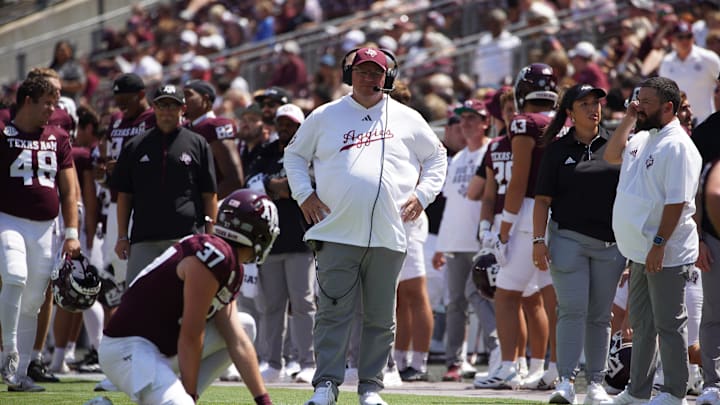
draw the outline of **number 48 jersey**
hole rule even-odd
[[[197,257],[205,266],[204,271],[210,271],[220,284],[216,299],[225,294],[223,301],[230,302],[239,289],[243,275],[243,267],[237,263],[232,247],[222,239],[214,235],[198,234],[186,237],[168,249],[144,269],[131,283],[122,298],[121,303],[105,330],[106,336],[115,337],[140,336],[152,341],[164,355],[171,356],[177,354],[177,346],[184,304],[183,295],[184,282],[177,275],[177,265],[187,257]],[[210,307],[208,313],[216,308]]]
[[[0,133],[0,188],[4,196],[0,200],[0,211],[14,216],[37,221],[48,221],[58,216],[60,202],[58,194],[57,175],[61,170],[72,167],[73,163],[68,133],[56,126],[44,126],[40,132],[30,133],[23,132],[9,123]]]

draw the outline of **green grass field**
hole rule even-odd
[[[6,386],[0,384],[0,405],[81,405],[90,399],[102,394],[111,399],[114,405],[131,405],[132,403],[126,395],[117,392],[101,393],[92,392],[95,382],[84,380],[68,380],[60,383],[50,384],[42,384],[48,390],[40,393],[12,393],[6,391]],[[494,404],[530,404],[534,402],[520,400],[494,399],[409,395],[391,394],[383,394],[383,398],[390,404],[395,405],[405,404],[412,405]],[[200,399],[199,404],[204,405],[223,405],[227,404],[242,405],[253,405],[254,403],[249,393],[244,386],[211,386]],[[302,405],[311,395],[311,390],[291,389],[271,389],[270,394],[275,405]],[[357,404],[357,394],[342,392],[337,405],[352,405]]]

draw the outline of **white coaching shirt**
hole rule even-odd
[[[481,163],[487,149],[487,143],[475,151],[471,151],[466,147],[454,155],[448,167],[448,173],[443,191],[446,201],[438,233],[436,251],[443,252],[477,252],[480,248],[480,243],[477,238],[478,228],[480,220],[481,201],[474,201],[467,198],[467,191],[469,183]]]
[[[434,199],[442,187],[447,165],[446,152],[438,138],[418,112],[386,96],[374,106],[366,108],[355,101],[349,94],[339,99],[319,107],[309,115],[285,150],[284,163],[293,198],[301,205],[315,190],[321,201],[331,209],[330,214],[306,232],[304,240],[319,240],[360,246],[383,247],[403,253],[406,249],[406,238],[401,216],[401,207],[414,193],[425,208]],[[309,164],[313,167],[315,188],[309,173]]]
[[[684,61],[679,59],[675,50],[664,57],[659,69],[659,76],[670,78],[676,82],[680,90],[686,93],[688,100],[698,124],[702,122],[718,108],[714,104],[714,93],[717,78],[720,73],[720,57],[714,52],[693,44],[690,54]]]
[[[627,258],[635,262],[644,264],[661,221],[664,205],[681,203],[685,203],[678,224],[666,243],[663,267],[672,267],[694,263],[698,256],[698,237],[695,223],[692,217],[695,211],[695,200],[702,163],[700,155],[690,138],[680,125],[679,120],[675,119],[658,131],[643,131],[636,134],[630,139],[623,152],[621,170],[613,212],[612,225],[620,252]]]

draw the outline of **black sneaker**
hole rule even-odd
[[[37,382],[54,383],[61,381],[51,372],[48,369],[40,360],[32,360],[28,366],[27,375],[33,380]]]
[[[101,369],[99,365],[97,349],[91,348],[90,349],[82,360],[78,362],[72,364],[71,367],[75,369],[81,373],[102,373]]]
[[[411,367],[408,367],[400,372],[400,376],[403,382],[409,382],[428,381],[428,377],[427,373],[424,373]]]

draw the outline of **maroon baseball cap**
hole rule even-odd
[[[479,115],[486,117],[488,116],[488,112],[485,103],[479,100],[475,99],[470,99],[465,101],[462,105],[454,110],[456,115],[460,115],[464,112],[472,112]]]
[[[378,65],[385,71],[387,70],[387,60],[386,56],[383,52],[378,49],[374,48],[361,48],[356,52],[351,66],[355,66],[367,62],[372,62]]]

